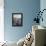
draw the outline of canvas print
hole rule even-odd
[[[23,18],[23,14],[21,13],[12,13],[12,26],[22,26]]]

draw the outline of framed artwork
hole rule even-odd
[[[23,13],[12,13],[12,26],[22,26],[23,24]]]

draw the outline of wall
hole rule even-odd
[[[0,0],[0,42],[3,42],[4,40],[4,0]]]
[[[46,17],[46,10],[43,12],[42,18],[43,16],[43,22],[41,21],[40,23],[41,25],[46,27],[46,19],[45,21]],[[46,0],[41,0],[40,3],[40,7],[41,11],[44,9],[46,9],[46,4]]]
[[[5,26],[4,31],[5,40],[10,41],[17,41],[21,38],[25,36],[30,30],[31,32],[33,18],[37,16],[36,15],[35,13],[39,11],[40,10],[40,0],[4,0],[4,21],[5,19],[4,24],[4,28]],[[21,12],[23,13],[23,26],[21,27],[12,27],[12,13],[17,13],[15,12],[19,13],[18,12],[22,13]],[[37,11],[37,10],[38,10],[38,11]]]

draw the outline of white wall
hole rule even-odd
[[[0,0],[0,42],[4,41],[4,0]]]

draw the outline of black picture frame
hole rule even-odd
[[[12,26],[23,26],[23,13],[12,13]]]

